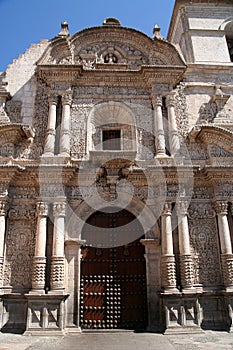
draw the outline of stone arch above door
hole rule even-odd
[[[126,193],[120,193],[115,201],[111,202],[105,202],[100,196],[95,196],[89,197],[87,201],[83,201],[80,205],[73,209],[73,212],[67,224],[68,240],[81,239],[81,234],[83,227],[90,216],[95,212],[107,207],[110,208],[117,207],[121,209],[125,209],[132,213],[135,217],[140,223],[143,229],[146,239],[151,239],[160,240],[160,230],[157,221],[157,217],[153,213],[151,209],[138,199]]]

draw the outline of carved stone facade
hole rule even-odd
[[[21,66],[15,61],[0,78],[0,304],[0,327],[30,334],[52,334],[80,331],[84,328],[146,328],[151,331],[176,332],[198,332],[203,328],[232,330],[233,272],[233,149],[233,88],[232,81],[233,65],[227,49],[224,19],[233,18],[232,1],[196,1],[176,0],[167,41],[162,37],[157,28],[152,39],[136,30],[123,27],[117,19],[107,18],[101,26],[86,29],[71,36],[66,22],[62,23],[62,31],[53,39],[33,46],[23,57],[28,60],[27,77],[31,74],[30,81],[25,82],[23,69],[19,80],[14,82]],[[199,28],[194,18],[205,17],[206,28]],[[215,40],[222,49],[217,55],[211,38],[216,35]],[[25,85],[30,93],[30,107],[26,102]],[[204,51],[199,40],[203,40],[210,49]],[[219,6],[221,17],[212,9]],[[117,315],[114,322],[110,320],[112,314]]]

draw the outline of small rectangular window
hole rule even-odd
[[[103,130],[103,150],[120,150],[121,148],[121,131],[119,130],[115,130]]]

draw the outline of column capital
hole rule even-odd
[[[160,95],[156,95],[153,93],[152,92],[151,97],[153,107],[158,106],[162,106],[162,96]]]
[[[216,201],[215,204],[215,210],[218,215],[227,215],[228,211],[228,202],[222,201]]]
[[[175,98],[175,94],[174,92],[169,94],[166,96],[166,107],[174,107],[175,105],[175,101],[176,103]]]
[[[56,202],[58,203],[53,203],[53,215],[56,217],[65,217],[66,207],[66,203],[64,202]]]
[[[44,202],[38,202],[36,206],[37,214],[39,216],[48,216],[48,203]]]
[[[50,106],[53,105],[57,105],[58,101],[58,98],[56,93],[54,92],[50,92],[48,95],[48,102]]]
[[[170,216],[172,212],[172,204],[170,203],[165,203],[162,211],[162,215],[166,216]]]
[[[70,106],[72,102],[72,91],[70,90],[71,91],[66,91],[66,92],[62,97],[62,104],[64,105],[68,105]]]
[[[188,213],[189,202],[186,200],[182,200],[184,201],[178,201],[176,204],[177,214],[180,215],[187,215]]]
[[[6,215],[8,208],[8,203],[6,199],[2,199],[1,201],[0,199],[0,216],[6,216]]]

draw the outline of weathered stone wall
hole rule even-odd
[[[23,123],[31,125],[32,123],[32,118],[34,110],[34,102],[36,91],[36,87],[37,83],[34,75],[36,66],[36,63],[41,56],[44,52],[46,48],[49,44],[49,40],[43,40],[38,44],[32,44],[29,49],[27,49],[25,53],[21,55],[11,64],[7,67],[5,80],[8,82],[7,89],[11,95],[14,101],[20,101],[22,105],[21,108],[21,115]]]

